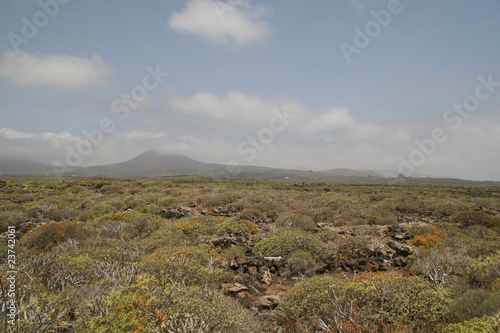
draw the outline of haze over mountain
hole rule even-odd
[[[24,176],[62,176],[67,177],[71,176],[84,177],[149,177],[172,176],[200,176],[230,178],[286,179],[323,179],[333,177],[360,177],[375,176],[382,177],[383,175],[374,171],[362,171],[342,168],[319,172],[291,169],[285,169],[246,165],[227,165],[197,161],[185,155],[177,154],[161,154],[154,150],[149,150],[127,161],[112,164],[69,169],[59,172],[47,165],[35,162],[9,159],[0,159],[0,172],[5,175]]]
[[[47,165],[36,162],[24,160],[12,159],[0,157],[0,174],[11,175],[50,175],[53,171],[51,167]]]

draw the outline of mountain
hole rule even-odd
[[[192,159],[186,155],[166,154],[160,154],[155,151],[151,150],[143,153],[130,160],[118,163],[107,165],[80,168],[70,171],[66,176],[91,177],[148,177],[171,176],[188,176],[192,175],[214,177],[239,178],[250,178],[273,179],[300,176],[305,171],[272,168],[253,166],[229,166],[221,164],[206,163]]]
[[[22,176],[103,177],[121,177],[125,178],[134,177],[190,176],[197,176],[219,178],[241,178],[307,180],[357,179],[361,180],[367,177],[383,178],[383,172],[353,170],[340,168],[319,172],[245,165],[235,166],[230,166],[222,164],[206,163],[195,160],[185,155],[177,154],[160,154],[152,149],[126,161],[112,164],[68,169],[63,173],[56,174],[50,166],[34,162],[8,159],[0,159],[0,172],[5,175]]]
[[[371,170],[364,171],[345,168],[335,168],[337,169],[326,170],[328,171],[323,171],[322,173],[330,176],[339,177],[384,177],[381,173]]]
[[[212,170],[217,168],[215,164],[209,164],[194,160],[184,155],[178,155],[170,154],[162,155],[151,150],[143,153],[129,160],[123,162],[106,165],[79,168],[75,169],[70,172],[72,176],[87,177],[140,177],[163,176],[172,176],[197,174],[201,171]]]
[[[0,174],[7,175],[53,175],[53,172],[50,166],[35,162],[31,161],[15,159],[3,158],[0,157]]]

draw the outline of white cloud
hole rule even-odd
[[[170,27],[180,32],[187,32],[198,36],[209,41],[221,44],[225,44],[229,43],[238,46],[261,41],[267,37],[271,32],[269,25],[262,19],[272,11],[266,6],[259,5],[253,6],[247,1],[241,0],[225,2],[210,0],[189,0],[183,10],[179,12],[175,12],[170,15],[169,21]]]
[[[222,96],[209,94],[200,99],[210,106],[207,111],[194,95],[190,97],[176,97],[180,107],[185,108],[179,113],[171,112],[165,119],[162,114],[156,114],[155,126],[138,122],[128,131],[117,131],[105,135],[99,146],[93,146],[91,153],[83,157],[82,165],[108,164],[127,160],[151,148],[158,149],[163,152],[185,154],[192,158],[207,162],[224,164],[234,160],[239,163],[308,170],[325,170],[335,168],[390,170],[397,176],[401,156],[407,160],[424,157],[416,166],[413,176],[426,175],[481,180],[490,179],[499,180],[498,166],[500,162],[500,112],[494,110],[477,112],[464,120],[460,128],[454,129],[440,118],[431,118],[419,123],[378,124],[359,121],[347,110],[338,108],[320,112],[285,97],[268,99],[241,93]],[[53,160],[64,164],[69,149],[75,150],[86,139],[83,134],[43,132],[37,133],[0,128],[0,156],[34,160],[50,164]],[[270,120],[273,106],[278,110],[288,109],[298,114],[285,129],[277,131],[269,137]],[[442,128],[447,136],[445,142],[429,143],[435,128]],[[187,114],[185,120],[194,119],[194,123],[181,126],[168,117],[182,117]],[[318,119],[323,119],[326,125],[310,133],[310,124],[318,124]],[[250,150],[254,150],[255,158],[248,159]],[[254,107],[240,110],[248,102]],[[254,122],[252,116],[256,116],[261,120]],[[260,140],[259,133],[264,134]]]
[[[287,97],[277,97],[266,99],[259,96],[236,91],[233,91],[224,96],[220,96],[212,93],[204,92],[200,92],[186,97],[179,94],[171,94],[167,99],[167,106],[173,110],[189,116],[214,121],[209,125],[228,127],[238,125],[246,127],[251,126],[263,126],[268,123],[274,111],[280,110],[285,106],[298,115],[304,115],[309,112],[303,105]]]
[[[305,128],[306,132],[313,133],[329,131],[334,130],[349,130],[355,126],[356,122],[346,109],[338,108],[334,108],[326,112],[322,113],[312,118],[306,125]]]
[[[22,88],[33,86],[47,86],[53,88],[61,88],[77,90],[86,88],[92,85],[100,85],[105,84],[111,73],[111,68],[106,64],[102,60],[99,56],[93,54],[89,59],[64,55],[57,55],[30,54],[23,51],[16,51],[8,50],[4,52],[3,57],[0,63],[0,75]]]

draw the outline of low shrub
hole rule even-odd
[[[222,224],[231,221],[226,217],[202,216],[195,217],[183,218],[179,219],[176,227],[187,235],[195,237],[210,235],[216,234]]]
[[[480,211],[468,210],[460,211],[456,213],[451,216],[451,222],[458,223],[463,227],[467,227],[475,225],[482,225],[487,227],[491,227],[498,223],[498,218]]]
[[[29,231],[22,239],[22,244],[29,248],[40,249],[49,249],[71,238],[82,240],[87,238],[93,233],[83,224],[75,222],[62,222],[58,223],[52,222],[51,223],[45,224]]]
[[[243,210],[239,213],[239,218],[248,220],[254,223],[260,222],[264,221],[265,217],[265,215],[262,211],[255,209],[248,208]]]
[[[227,235],[244,236],[248,236],[252,234],[255,234],[259,232],[259,230],[256,225],[248,220],[237,219],[233,219],[222,223],[217,232],[218,235]]]
[[[326,328],[332,332],[342,331],[355,332],[397,331],[403,327],[409,331],[422,332],[429,332],[437,328],[448,309],[449,300],[446,291],[437,289],[428,281],[422,277],[380,276],[368,280],[350,281],[341,280],[328,276],[316,276],[293,286],[286,294],[284,299],[277,309],[283,321],[297,327],[302,323],[306,327]],[[345,330],[348,326],[352,330]]]
[[[448,333],[485,333],[500,332],[500,315],[498,312],[496,315],[486,316],[471,319],[460,323],[456,323],[447,325],[443,332]]]
[[[459,211],[467,210],[471,207],[469,205],[463,202],[456,200],[433,200],[427,204],[427,208],[432,211],[433,211],[433,215],[440,216],[450,216]]]
[[[409,241],[409,244],[415,246],[426,248],[441,247],[443,246],[443,241],[447,234],[445,231],[439,230],[432,233],[427,233],[415,236],[412,240]]]
[[[144,259],[141,263],[141,271],[150,274],[163,284],[167,284],[171,282],[180,283],[187,286],[196,285],[208,285],[214,283],[224,276],[224,272],[216,267],[215,262],[219,256],[211,248],[189,247],[184,247],[175,249],[163,248],[158,250]]]
[[[486,256],[474,260],[471,265],[468,266],[466,270],[469,284],[483,288],[491,288],[496,280],[500,278],[500,251],[495,254]]]
[[[314,274],[316,266],[316,262],[312,254],[308,252],[302,250],[298,250],[293,252],[288,260],[288,268],[293,275],[298,274],[302,276],[310,276]]]
[[[328,243],[328,252],[331,257],[337,259],[343,259],[364,257],[368,255],[368,249],[367,247],[369,242],[366,238],[358,237],[340,237],[337,235],[332,241]]]
[[[26,221],[27,221],[27,214],[22,211],[7,211],[3,212],[0,212],[0,232],[4,232],[7,231],[8,227],[11,226],[17,226]]]
[[[316,258],[322,258],[325,254],[323,242],[314,235],[303,231],[293,230],[282,230],[275,234],[265,238],[256,244],[253,249],[253,253],[256,255],[269,256],[277,256],[290,257],[293,252],[300,250],[309,252]]]
[[[155,278],[146,274],[137,277],[136,281],[133,285],[125,286],[111,294],[109,298],[110,311],[105,315],[93,318],[88,321],[87,325],[93,332],[225,332],[229,333],[252,332],[257,331],[258,323],[251,312],[240,305],[238,301],[217,291],[209,291],[200,286],[186,286],[172,283],[165,286],[160,286]]]
[[[495,313],[500,310],[500,294],[490,292],[492,291],[481,289],[470,289],[467,290],[457,298],[453,302],[450,307],[450,311],[447,315],[448,322],[456,323],[475,318],[480,317],[493,315]]]
[[[310,231],[314,230],[316,228],[316,224],[312,218],[308,216],[302,214],[296,213],[290,213],[279,216],[277,220],[277,226],[292,229],[296,229]]]

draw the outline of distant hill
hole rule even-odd
[[[338,168],[334,169],[328,170],[321,173],[337,177],[383,177],[383,175],[382,174],[375,171],[370,170],[366,171],[357,170],[345,168]]]
[[[298,170],[292,170],[252,166],[240,166],[234,167],[221,164],[206,163],[192,159],[186,155],[168,154],[160,154],[151,150],[143,153],[127,161],[108,165],[97,166],[80,168],[72,170],[68,175],[83,177],[148,177],[171,176],[190,176],[192,175],[214,177],[271,179],[290,177],[296,177],[305,172]]]
[[[69,168],[63,173],[56,173],[51,166],[35,162],[14,159],[0,158],[0,175],[7,176],[30,176],[97,177],[109,177],[122,178],[145,177],[188,176],[195,176],[217,178],[242,178],[265,179],[284,179],[308,181],[327,181],[332,180],[364,182],[362,181],[372,181],[386,182],[392,179],[383,176],[395,173],[380,171],[367,171],[342,168],[338,168],[320,172],[246,165],[234,166],[212,163],[205,163],[180,154],[160,154],[152,149],[126,161],[112,164],[87,167]],[[395,178],[400,182],[404,181],[408,183],[409,179],[404,180]],[[415,179],[424,179],[415,177]]]
[[[83,177],[139,177],[185,175],[195,174],[202,170],[211,170],[211,165],[190,158],[184,155],[161,155],[153,151],[147,151],[127,161],[106,165],[79,168],[71,171],[71,175]]]
[[[52,168],[50,166],[35,162],[31,161],[15,159],[1,158],[0,156],[0,174],[7,175],[49,175],[53,174]]]

